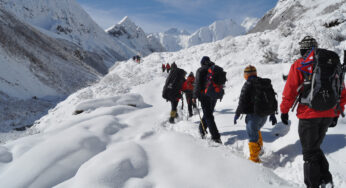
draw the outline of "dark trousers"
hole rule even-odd
[[[192,102],[193,95],[192,92],[187,92],[185,93],[188,106],[189,117],[190,116],[192,116],[193,115],[192,110],[193,107],[196,108],[196,104]]]
[[[203,116],[202,120],[204,125],[207,126],[204,128],[208,128],[213,140],[218,139],[220,139],[220,135],[219,132],[215,123],[213,114],[216,103],[216,100],[211,99],[211,98],[204,95],[203,95],[198,99],[200,100],[203,112]],[[201,123],[199,128],[201,132],[203,129]]]
[[[332,122],[332,118],[315,118],[311,119],[299,119],[299,126],[298,130],[301,143],[304,163],[304,181],[308,188],[316,188],[324,182],[327,183],[332,181],[332,176],[329,170],[329,164],[323,152],[320,147],[322,143],[327,131],[329,126]]]
[[[177,111],[177,107],[179,102],[178,100],[173,100],[175,101],[170,101],[171,103],[171,111]]]

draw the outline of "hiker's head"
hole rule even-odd
[[[257,71],[255,67],[251,65],[247,66],[244,70],[244,77],[246,80],[251,76],[257,76]]]
[[[193,72],[189,72],[191,73],[187,76],[191,77],[195,77],[194,76]]]
[[[306,36],[299,42],[300,48],[300,52],[303,57],[307,52],[313,48],[318,48],[318,44],[316,40],[310,36]]]
[[[210,62],[210,58],[207,56],[203,56],[200,63],[201,63],[201,66],[208,65]]]
[[[172,70],[173,69],[177,68],[177,66],[175,62],[173,62],[171,66]]]

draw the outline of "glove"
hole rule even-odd
[[[277,120],[275,116],[275,114],[271,114],[269,118],[269,119],[272,123],[272,125],[273,125],[277,124]]]
[[[238,124],[237,123],[238,118],[239,120],[240,115],[238,114],[237,113],[234,117],[234,125]]]
[[[288,125],[288,117],[289,119],[288,113],[284,114],[281,114],[281,120],[283,124]]]
[[[338,117],[334,117],[332,123],[328,126],[331,127],[335,127],[337,125],[338,121]]]

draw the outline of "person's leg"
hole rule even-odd
[[[171,102],[171,111],[169,121],[170,123],[174,123],[174,118],[178,117],[177,116],[177,111],[178,101],[176,100],[172,101]]]
[[[222,141],[220,139],[220,135],[215,123],[213,114],[214,108],[216,104],[216,99],[215,101],[206,96],[203,96],[201,102],[202,107],[203,111],[203,120],[205,121],[213,140],[218,142]]]
[[[190,118],[193,114],[192,109],[192,94],[186,93],[186,98],[188,106],[188,110]]]
[[[326,178],[331,178],[331,174],[329,172],[329,166],[324,159],[324,155],[320,147],[322,143],[326,133],[328,127],[331,122],[332,118],[316,118],[312,119],[299,119],[299,125],[298,130],[301,143],[304,163],[304,180],[305,184],[309,187],[318,187],[322,183],[322,179],[326,176]]]
[[[263,143],[261,134],[260,130],[263,125],[265,124],[267,117],[261,117],[254,114],[248,114],[246,117],[246,130],[249,137],[249,147],[250,155],[249,159],[254,162],[260,162],[259,156]],[[261,144],[262,142],[262,146]]]

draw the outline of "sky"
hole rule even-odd
[[[81,5],[100,26],[104,29],[109,28],[119,22],[123,17],[127,16],[139,26],[147,33],[162,32],[172,28],[184,29],[190,32],[193,32],[199,28],[210,25],[217,20],[232,19],[240,24],[246,17],[254,17],[261,18],[266,12],[275,7],[278,0],[77,0]]]

